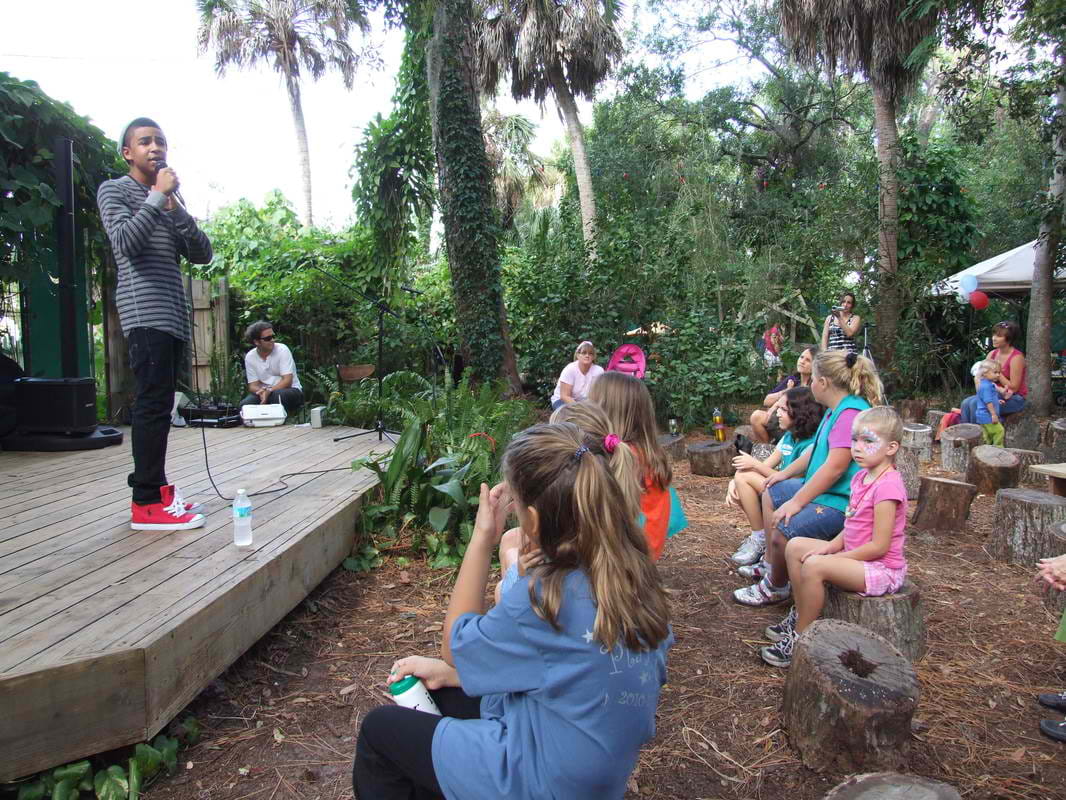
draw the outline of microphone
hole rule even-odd
[[[417,295],[421,295],[425,294],[425,292],[401,285],[401,290]]]
[[[172,194],[172,195],[181,207],[185,210],[187,210],[187,208],[182,197],[176,188]],[[157,171],[168,167],[167,161],[161,159],[156,162]]]

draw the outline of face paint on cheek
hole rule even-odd
[[[862,429],[859,433],[856,443],[860,451],[865,455],[870,456],[874,455],[880,451],[884,445],[883,441],[874,431],[867,429]]]

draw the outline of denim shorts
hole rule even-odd
[[[803,507],[787,524],[782,521],[776,527],[787,540],[796,537],[805,537],[829,541],[842,531],[845,519],[844,513],[834,508],[818,504],[812,502]],[[792,478],[772,485],[769,490],[772,505],[775,509],[793,498],[803,485],[804,481],[799,478]]]

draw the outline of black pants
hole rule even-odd
[[[160,487],[168,484],[165,474],[166,451],[178,371],[182,363],[185,343],[172,335],[152,328],[133,328],[127,335],[130,365],[136,381],[136,393],[132,409],[132,428],[131,433],[134,470],[128,477],[128,484],[132,489],[133,502],[139,504],[161,503]]]
[[[283,406],[287,415],[291,416],[304,404],[304,396],[301,389],[290,387],[283,389],[271,392],[268,403],[281,403]],[[249,394],[244,397],[240,403],[240,406],[260,404],[260,398],[255,394]]]
[[[394,705],[376,707],[365,717],[360,729],[353,768],[353,788],[357,800],[435,800],[443,797],[432,763],[432,741],[435,729],[442,717]],[[480,715],[480,700],[468,696],[459,688],[447,688],[430,692],[443,715],[463,719],[477,719]]]

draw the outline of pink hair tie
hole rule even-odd
[[[616,434],[608,434],[604,439],[604,448],[608,454],[612,454],[621,440]]]

